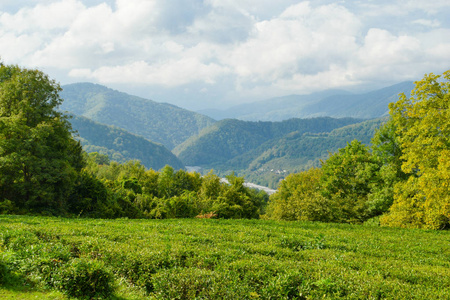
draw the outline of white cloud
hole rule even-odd
[[[77,16],[85,7],[81,2],[74,0],[63,0],[58,2],[50,3],[47,5],[38,4],[32,8],[23,8],[13,15],[6,13],[0,14],[0,24],[3,29],[20,34],[39,31],[48,31],[67,28],[66,27],[72,23]]]
[[[269,21],[263,21],[255,24],[255,32],[249,40],[233,49],[227,63],[234,67],[236,73],[242,77],[250,77],[254,80],[274,81],[278,78],[290,77],[298,73],[307,74],[313,74],[326,71],[331,63],[344,64],[357,48],[356,39],[359,33],[360,23],[357,18],[343,7],[331,5],[312,8],[307,2],[287,8],[280,17]]]
[[[411,22],[414,24],[422,25],[427,27],[436,28],[440,26],[442,24],[437,20],[422,19],[418,19]]]
[[[76,77],[84,76],[95,79],[100,82],[105,83],[119,83],[125,81],[131,83],[137,83],[155,85],[161,85],[167,87],[173,87],[198,81],[204,82],[208,84],[214,84],[216,77],[223,75],[228,71],[225,68],[213,63],[204,63],[193,57],[188,57],[177,60],[170,60],[160,64],[150,64],[144,61],[138,61],[130,64],[110,67],[101,67],[93,71],[82,69],[73,69],[70,75]]]
[[[334,87],[346,87],[369,83],[418,79],[426,72],[440,72],[448,68],[450,43],[449,21],[445,18],[450,11],[450,1],[365,1],[229,0],[78,0],[25,0],[22,8],[10,1],[0,5],[0,55],[5,62],[53,70],[67,75],[59,81],[95,81],[107,84],[128,84],[172,89],[196,91],[205,98],[216,91],[232,90],[222,98],[264,97],[306,92]],[[15,6],[7,12],[1,10]],[[208,87],[197,87],[203,83]]]

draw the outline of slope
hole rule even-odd
[[[77,131],[79,136],[77,137],[83,145],[83,149],[87,152],[97,152],[108,155],[111,159],[122,163],[128,160],[140,160],[145,167],[159,170],[167,164],[171,166],[175,169],[182,169],[184,167],[180,160],[162,145],[151,142],[142,137],[130,133],[122,129],[97,123],[84,117],[72,117],[71,121],[73,129]]]
[[[259,147],[239,156],[237,156],[221,164],[215,164],[209,167],[216,169],[219,173],[224,174],[234,171],[240,176],[245,176],[248,181],[267,186],[272,188],[276,188],[279,180],[283,178],[290,173],[304,170],[313,167],[320,167],[320,160],[325,160],[330,153],[334,153],[340,148],[346,147],[347,143],[355,139],[362,141],[364,143],[369,144],[372,137],[377,128],[387,119],[385,118],[378,118],[380,119],[371,120],[338,128],[330,132],[318,133],[307,133],[293,132],[284,136],[270,140],[263,144]]]
[[[308,117],[317,116],[346,117],[350,117],[368,119],[378,118],[387,115],[389,110],[388,105],[392,102],[396,102],[400,93],[405,93],[408,97],[414,86],[413,82],[404,82],[368,93],[353,95],[336,95],[325,98],[318,102],[306,106],[302,111],[303,115]]]
[[[233,158],[258,147],[262,144],[272,139],[278,138],[292,132],[298,132],[299,135],[308,132],[315,133],[328,132],[336,128],[355,123],[360,122],[359,120],[349,118],[335,119],[326,117],[324,118],[302,119],[292,119],[280,122],[256,122],[244,121],[233,119],[228,119],[220,121],[202,131],[199,135],[191,138],[182,144],[176,147],[173,151],[184,164],[194,166],[204,166],[221,164]]]
[[[63,90],[60,94],[64,101],[60,109],[68,111],[76,115],[83,116],[100,123],[120,127],[134,134],[140,135],[149,140],[164,144],[167,148],[171,149],[184,141],[190,137],[197,134],[204,128],[216,122],[209,117],[180,108],[176,106],[164,103],[159,103],[110,89],[100,85],[89,83],[77,83],[63,86]]]

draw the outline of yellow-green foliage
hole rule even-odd
[[[390,209],[390,213],[381,220],[382,224],[392,226],[413,227],[437,229],[447,227],[450,219],[450,102],[450,71],[446,71],[442,76],[431,74],[425,76],[421,81],[417,82],[411,98],[401,95],[399,101],[390,105],[390,112],[393,121],[396,126],[396,133],[402,149],[402,170],[409,175],[409,179],[397,183],[395,188],[394,203]]]
[[[320,179],[322,175],[322,169],[313,168],[303,172],[289,175],[286,179],[281,182],[278,191],[271,196],[267,211],[267,218],[279,220],[294,220],[317,221],[333,221],[335,218],[335,208],[332,201],[322,196],[320,192]]]
[[[372,208],[369,196],[373,188],[381,182],[379,174],[380,166],[379,160],[371,154],[368,147],[355,140],[331,156],[323,164],[321,169],[311,169],[302,173],[289,175],[281,184],[277,192],[271,197],[267,217],[275,219],[292,220],[298,220],[360,223],[371,217],[375,216],[380,213]]]

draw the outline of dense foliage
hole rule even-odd
[[[147,168],[158,170],[162,168],[166,165],[170,165],[175,169],[180,169],[184,167],[180,160],[166,148],[162,145],[154,143],[142,137],[130,133],[120,128],[100,124],[83,117],[76,116],[70,119],[73,128],[77,133],[76,139],[80,140],[84,151],[89,153],[96,152],[108,155],[112,160],[123,163],[129,160],[139,160]]]
[[[306,222],[281,222],[257,220],[216,220],[194,219],[162,220],[100,220],[33,217],[0,216],[0,299],[66,299],[64,295],[85,299],[340,299],[450,299],[450,254],[448,246],[449,232],[442,232]]]
[[[254,149],[225,162],[225,163],[212,165],[219,172],[228,173],[235,170],[238,175],[243,176],[249,181],[259,184],[268,186],[272,188],[277,188],[280,180],[285,178],[289,173],[304,171],[312,167],[318,167],[321,165],[320,161],[326,159],[330,152],[333,153],[346,146],[347,143],[355,139],[368,143],[378,127],[386,120],[383,119],[376,119],[346,126],[335,129],[328,133],[306,133],[292,132],[279,138],[275,138]]]
[[[214,123],[214,119],[165,103],[159,103],[149,100],[119,92],[102,86],[89,83],[78,83],[64,86],[61,95],[64,100],[60,108],[79,116],[83,116],[100,123],[119,127],[124,129],[131,133],[139,135],[154,142],[160,143],[170,149],[181,143],[191,136],[198,134],[200,130]]]
[[[360,223],[381,215],[380,221],[382,225],[434,229],[445,228],[450,225],[450,154],[450,116],[449,112],[450,88],[450,71],[446,71],[442,76],[430,74],[425,76],[423,80],[416,82],[416,86],[408,99],[403,93],[397,102],[390,105],[390,119],[377,131],[372,140],[373,146],[370,148],[355,140],[324,161],[320,170],[311,170],[298,174],[292,174],[281,184],[277,193],[273,195],[269,204],[267,217],[277,219],[311,220]],[[307,179],[308,184],[301,183]]]
[[[219,218],[258,218],[267,203],[268,197],[266,193],[244,187],[244,179],[233,175],[227,176],[228,183],[222,181],[218,176],[211,173],[203,177],[198,173],[186,171],[182,169],[176,171],[170,166],[166,166],[158,172],[151,169],[147,170],[140,162],[132,161],[122,164],[114,162],[98,165],[99,161],[105,161],[105,156],[93,152],[90,157],[96,160],[90,162],[88,167],[83,170],[82,177],[85,181],[79,185],[79,189],[75,195],[71,212],[75,214],[90,217],[115,218],[119,217],[140,218],[189,218],[206,215]]]
[[[410,99],[402,95],[399,101],[390,105],[392,120],[392,125],[395,129],[394,133],[397,139],[398,145],[401,150],[400,157],[402,161],[401,170],[407,174],[407,179],[400,181],[395,185],[394,196],[394,202],[389,214],[382,219],[383,224],[396,226],[415,227],[422,227],[436,229],[450,226],[450,91],[450,69],[441,76],[430,74],[425,76],[423,80],[418,81]]]
[[[83,166],[81,145],[72,139],[70,124],[62,113],[58,112],[55,108],[61,104],[62,100],[59,96],[60,86],[39,70],[31,70],[23,69],[17,66],[7,66],[0,63],[0,210],[23,212],[46,212],[59,214],[65,211],[67,206],[67,199],[71,192],[72,188],[76,183],[77,175]]]

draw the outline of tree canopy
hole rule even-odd
[[[395,200],[389,214],[383,220],[384,224],[408,227],[443,228],[450,225],[450,101],[450,70],[441,75],[427,74],[422,80],[417,82],[410,98],[402,94],[398,102],[390,104],[390,112],[398,141],[402,151],[400,157],[402,161],[401,170],[407,174],[407,179],[396,183],[394,194]]]
[[[8,201],[19,210],[54,213],[64,211],[66,199],[70,192],[79,172],[83,166],[82,151],[80,144],[73,140],[71,134],[71,127],[65,115],[56,109],[61,104],[62,100],[59,96],[60,86],[41,71],[26,69],[11,65],[7,66],[2,64],[0,70],[0,201]]]

